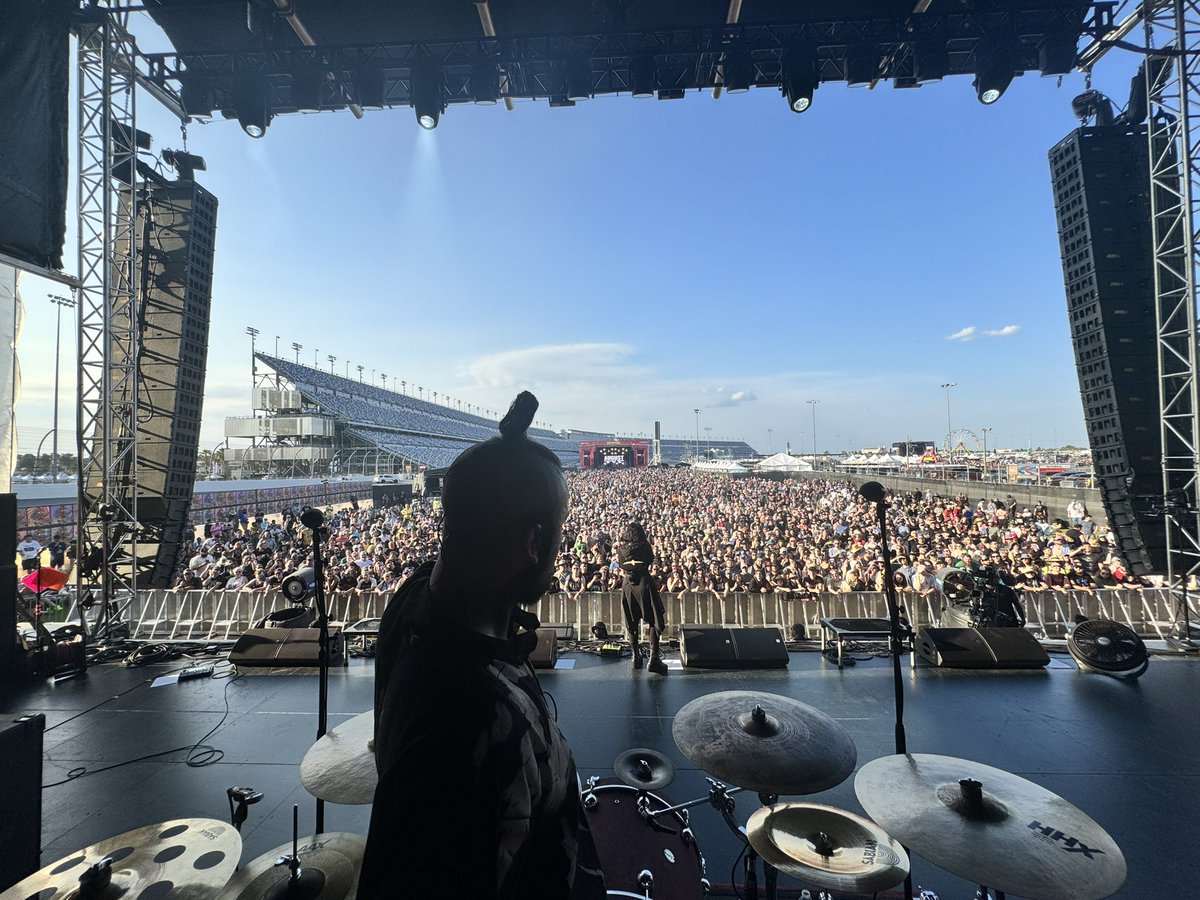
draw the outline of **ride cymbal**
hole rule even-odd
[[[1023,897],[1047,900],[1088,900],[1109,896],[1123,885],[1127,871],[1123,853],[1101,826],[1072,804],[1038,785],[1010,773],[972,761],[929,754],[883,756],[865,765],[856,776],[855,791],[866,812],[914,853],[965,879]]]
[[[621,753],[614,762],[614,770],[618,778],[627,785],[644,790],[657,790],[668,786],[674,780],[675,767],[671,760],[661,753],[652,749],[644,748],[635,748]]]
[[[843,892],[872,893],[889,888],[903,881],[909,870],[909,860],[902,846],[875,823],[849,812],[825,805],[798,803],[782,803],[760,808],[751,815],[746,826],[748,840],[759,856],[779,870],[801,881],[821,888]]]
[[[172,897],[191,898],[213,896],[223,887],[235,870],[241,855],[242,843],[240,835],[232,825],[212,819],[187,817],[141,828],[105,840],[77,852],[29,876],[0,894],[0,900],[26,900],[33,897],[43,900],[72,900],[83,897],[94,900],[145,897],[149,900],[167,900]]]
[[[348,720],[330,731],[315,742],[306,753],[300,767],[301,783],[310,794],[328,802],[346,805],[362,805],[372,803],[378,779],[373,742],[374,738],[374,711],[367,711]]]
[[[730,690],[707,695],[685,705],[675,717],[672,732],[679,749],[695,766],[726,782],[756,792],[776,795],[817,793],[845,781],[856,765],[857,751],[849,734],[828,715],[799,701],[775,694]]]
[[[354,900],[366,842],[362,836],[345,833],[326,833],[300,840],[296,850],[300,866],[300,877],[293,880],[291,869],[280,862],[292,855],[293,843],[289,842],[251,861],[232,878],[218,896],[218,900]]]

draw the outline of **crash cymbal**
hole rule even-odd
[[[635,748],[621,753],[614,762],[614,769],[617,777],[627,785],[644,790],[656,790],[666,787],[673,781],[675,774],[675,767],[669,758],[657,751],[646,748]]]
[[[305,755],[300,768],[301,781],[306,790],[315,797],[333,803],[348,805],[360,805],[372,803],[378,778],[374,750],[374,712],[368,711],[346,721],[323,736],[312,745]]]
[[[829,716],[799,701],[775,694],[741,691],[711,693],[686,704],[675,717],[672,731],[680,751],[696,766],[722,780],[745,789],[768,794],[808,794],[823,791],[844,781],[854,769],[858,753],[848,733]]]
[[[1127,877],[1124,855],[1104,829],[1079,809],[1048,790],[1008,772],[968,760],[925,754],[884,756],[865,765],[855,779],[855,792],[867,813],[912,852],[961,877],[1012,894],[1044,900],[1087,900],[1109,896],[1120,888]]]
[[[751,815],[746,826],[747,837],[754,850],[767,862],[779,870],[809,884],[834,891],[872,893],[889,888],[903,881],[909,870],[909,861],[903,847],[876,824],[855,814],[828,806],[802,803],[782,803],[760,808]]]
[[[355,895],[365,847],[365,837],[346,833],[327,833],[301,839],[297,851],[301,876],[292,882],[292,873],[288,866],[279,864],[280,860],[292,856],[293,844],[289,842],[251,861],[232,878],[219,895],[218,900],[352,900]]]
[[[0,894],[0,900],[25,900],[35,896],[42,900],[72,900],[85,896],[90,900],[145,897],[149,900],[165,900],[172,897],[191,898],[215,896],[234,872],[241,855],[242,838],[232,825],[211,819],[188,818],[174,820],[130,831],[83,849],[31,875]],[[112,865],[99,865],[108,858]]]

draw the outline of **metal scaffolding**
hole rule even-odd
[[[130,34],[104,10],[85,11],[78,27],[78,115],[79,337],[77,434],[80,472],[77,545],[81,593],[99,588],[106,601],[119,589],[136,590],[137,521],[136,414],[137,402],[137,223],[135,98],[136,48]]]
[[[1198,393],[1196,292],[1200,181],[1200,2],[1196,0],[1169,0],[1142,5],[1143,29],[1150,56],[1144,68],[1150,121],[1149,136],[1154,275],[1163,477],[1163,513],[1166,518],[1167,574],[1171,590],[1179,594],[1179,608],[1186,629],[1188,579],[1200,574],[1200,400]]]

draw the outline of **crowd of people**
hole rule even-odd
[[[874,510],[847,481],[737,479],[680,468],[569,472],[570,507],[551,592],[620,591],[619,535],[627,522],[641,522],[657,557],[651,572],[661,592],[776,593],[795,598],[826,592],[883,590],[882,551]],[[1025,591],[1141,587],[1117,554],[1106,527],[1097,524],[1081,503],[1072,504],[1065,519],[1055,519],[1044,506],[1023,507],[1010,497],[993,497],[976,502],[921,493],[890,494],[889,526],[897,586],[903,591],[935,592],[938,572],[947,567],[991,566]],[[350,507],[328,513],[327,590],[389,593],[440,548],[441,511],[436,497],[384,508]],[[286,510],[280,515],[243,515],[227,523],[210,523],[196,539],[176,589],[273,590],[292,572],[312,563],[312,535],[298,520],[299,510]]]

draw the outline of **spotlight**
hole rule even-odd
[[[195,171],[206,171],[206,163],[203,157],[178,150],[164,149],[162,153],[163,162],[174,168],[182,180],[193,180]]]
[[[672,100],[683,99],[686,91],[682,88],[662,88],[657,93],[658,100]]]
[[[860,44],[847,47],[845,59],[846,80],[849,86],[854,87],[868,85],[876,79],[878,71],[879,53],[876,47],[872,45]]]
[[[288,600],[294,603],[304,602],[305,598],[315,591],[315,573],[313,567],[305,567],[298,570],[285,578],[281,586],[281,591]]]
[[[472,66],[470,80],[470,89],[476,105],[493,105],[497,103],[500,92],[500,75],[498,67],[494,59],[483,59],[475,62]]]
[[[639,99],[649,98],[654,95],[656,83],[656,76],[655,63],[652,55],[631,57],[629,65],[630,75],[629,79],[632,96]]]
[[[429,130],[436,128],[445,105],[444,100],[444,75],[440,67],[431,60],[423,60],[414,64],[410,73],[410,99],[419,125],[423,128]]]
[[[564,77],[567,99],[573,101],[588,100],[592,93],[592,73],[589,59],[571,59],[564,65]]]
[[[292,104],[299,112],[316,112],[321,110],[326,80],[326,72],[316,67],[305,67],[292,73]]]
[[[180,76],[180,98],[185,112],[189,117],[204,118],[211,118],[213,114],[214,102],[212,80],[206,76],[196,73],[186,72]]]
[[[239,74],[236,78],[233,87],[233,99],[238,121],[248,136],[258,139],[264,136],[272,117],[269,99],[269,88],[265,77],[256,72]]]
[[[949,72],[949,53],[944,43],[937,43],[929,41],[923,41],[917,43],[913,50],[914,62],[914,78],[918,84],[926,84],[941,81]]]
[[[367,66],[355,72],[354,80],[358,104],[362,109],[382,109],[385,105],[385,80],[382,68],[375,66]]]
[[[729,51],[725,56],[722,66],[722,78],[726,92],[731,94],[748,92],[753,79],[753,64],[749,53],[745,51]]]
[[[1013,80],[1015,73],[1015,67],[1012,48],[1008,42],[985,42],[981,42],[976,45],[976,73],[974,84],[979,101],[988,106],[998,101]]]
[[[591,632],[594,638],[599,641],[607,641],[609,638],[609,633],[606,624],[602,621],[597,621],[591,628]]]
[[[1069,74],[1075,67],[1077,59],[1077,42],[1074,34],[1068,31],[1044,35],[1039,47],[1039,68],[1043,76],[1059,76]]]
[[[1083,125],[1094,116],[1097,126],[1105,126],[1113,124],[1114,118],[1114,111],[1112,101],[1099,91],[1093,90],[1088,90],[1072,99],[1072,111]],[[1146,105],[1143,98],[1142,106]],[[1131,107],[1133,95],[1131,95]]]
[[[798,113],[806,111],[811,105],[813,95],[819,84],[818,63],[815,51],[809,50],[791,50],[786,52],[783,58],[783,66],[781,90],[792,110]]]

